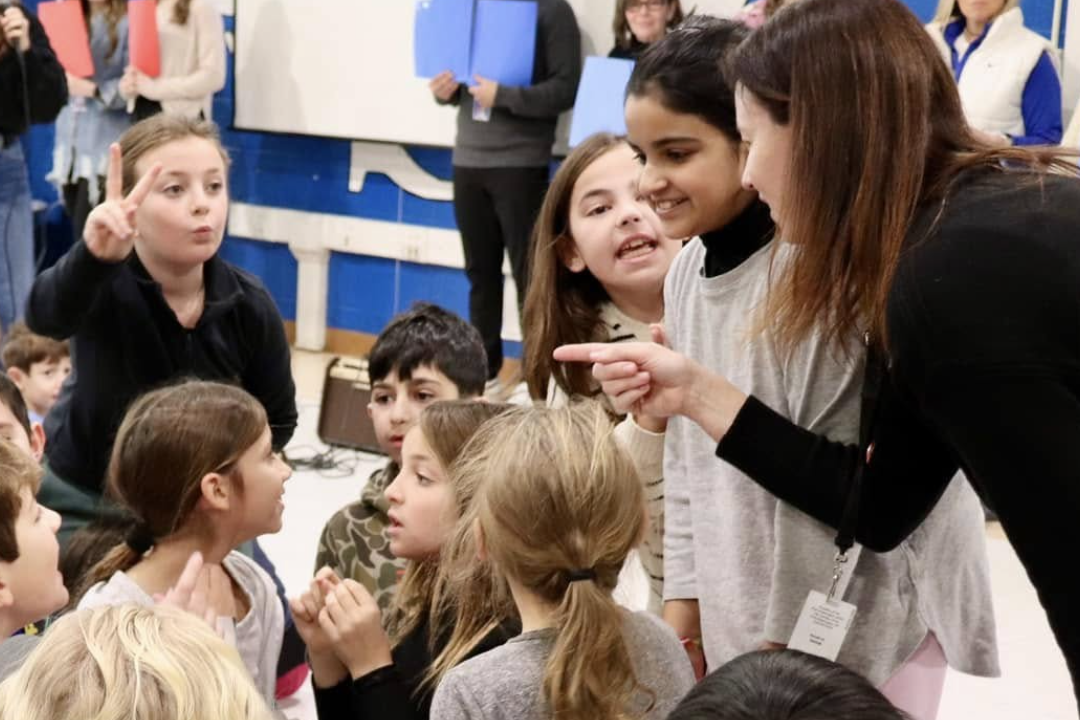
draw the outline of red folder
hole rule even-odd
[[[88,32],[81,5],[78,0],[52,0],[39,3],[37,7],[37,13],[60,63],[69,74],[79,77],[90,77],[95,73],[90,48]]]
[[[130,64],[146,76],[157,77],[160,73],[160,54],[159,37],[156,16],[156,0],[127,0]]]

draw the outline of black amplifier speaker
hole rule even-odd
[[[334,357],[327,367],[324,379],[323,391],[317,432],[321,441],[328,445],[351,448],[374,453],[383,453],[377,441],[372,423],[367,413],[367,406],[371,398],[371,386],[368,374],[368,364],[366,358]]]

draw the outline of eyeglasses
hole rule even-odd
[[[666,8],[668,4],[668,0],[638,0],[635,2],[629,2],[625,7],[626,13],[637,12],[639,13],[647,11],[652,12],[658,12]]]

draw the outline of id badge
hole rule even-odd
[[[491,118],[491,108],[486,108],[475,99],[473,100],[472,115],[472,120],[479,122],[489,122]]]
[[[830,660],[835,661],[850,629],[857,609],[854,605],[838,599],[830,599],[824,594],[818,591],[811,591],[807,599],[788,644],[788,648],[804,652]]]

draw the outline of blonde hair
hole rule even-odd
[[[202,620],[173,608],[118,605],[81,611],[62,617],[50,629],[19,671],[0,685],[0,717],[4,720],[245,720],[270,720],[271,714],[251,680],[236,650],[217,636]]]
[[[959,7],[959,0],[939,0],[938,6],[933,21],[935,23],[946,24],[953,20],[963,17]],[[1019,7],[1019,0],[1006,0],[1002,8],[995,18],[1016,7]]]
[[[136,164],[146,154],[168,143],[194,137],[213,143],[221,156],[227,172],[230,162],[230,158],[221,143],[217,126],[210,121],[163,113],[159,113],[133,125],[125,131],[118,141],[122,152],[122,184],[124,194],[128,194],[138,181],[139,177],[136,170]]]
[[[618,719],[635,717],[655,702],[655,693],[639,684],[623,630],[625,611],[611,598],[619,573],[630,551],[641,542],[646,523],[643,488],[631,459],[616,445],[608,416],[600,404],[592,401],[565,408],[516,408],[485,424],[469,444],[454,469],[458,484],[472,484],[476,489],[471,512],[461,523],[477,523],[494,571],[518,583],[555,609],[553,620],[556,636],[544,673],[543,694],[552,716],[564,720]],[[491,611],[471,593],[459,605],[459,624],[476,626],[478,614]],[[476,560],[461,555],[457,562],[476,564]]]
[[[419,421],[419,428],[439,464],[447,474],[454,500],[454,515],[460,517],[472,498],[472,489],[459,483],[450,470],[473,434],[486,422],[509,409],[511,405],[463,400],[435,402],[422,412]],[[444,580],[439,571],[441,558],[435,557],[410,562],[390,609],[386,625],[393,645],[397,645],[427,618],[431,618],[428,645],[434,651],[438,640],[450,633],[447,621],[454,616],[447,610],[443,599],[447,597]]]

